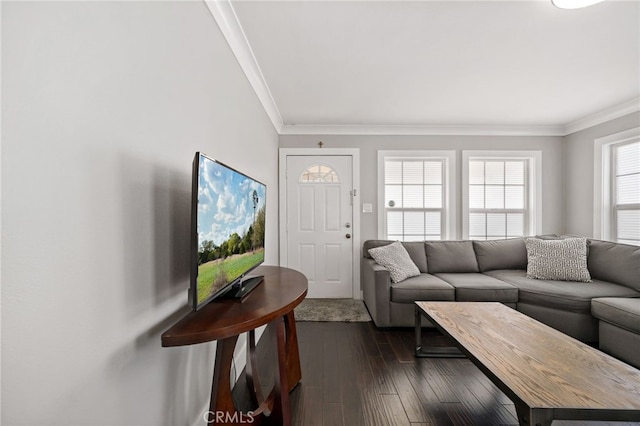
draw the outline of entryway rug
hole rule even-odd
[[[370,322],[371,318],[362,300],[346,299],[320,299],[306,298],[294,309],[295,321],[341,322]]]

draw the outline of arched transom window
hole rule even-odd
[[[337,174],[330,166],[322,164],[313,164],[306,168],[301,175],[299,181],[303,183],[339,183],[339,178]]]

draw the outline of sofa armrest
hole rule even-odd
[[[361,277],[364,301],[377,327],[391,327],[390,309],[391,287],[390,272],[372,259],[362,258],[361,265]]]

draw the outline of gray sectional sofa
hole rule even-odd
[[[527,251],[524,238],[484,241],[431,241],[402,243],[420,274],[395,283],[391,279],[389,270],[376,262],[369,253],[369,249],[390,244],[388,240],[369,240],[364,243],[361,267],[361,276],[364,301],[377,327],[412,327],[414,323],[414,301],[497,301],[512,307],[525,314],[584,342],[598,345],[604,351],[635,366],[640,368],[640,247],[597,240],[588,240],[587,266],[593,282],[581,282],[535,279],[527,278]]]

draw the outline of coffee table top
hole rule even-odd
[[[515,398],[530,407],[576,410],[610,410],[633,411],[640,410],[640,371],[602,352],[566,335],[500,303],[486,302],[415,302],[420,310],[459,345],[461,349],[486,374],[495,382],[502,384],[501,389],[511,398]]]

